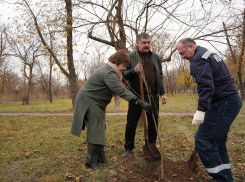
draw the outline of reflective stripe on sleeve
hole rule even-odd
[[[202,58],[206,59],[213,53],[211,51],[207,51],[203,54]]]

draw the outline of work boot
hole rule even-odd
[[[99,151],[99,155],[97,163],[105,164],[108,165],[112,165],[112,163],[109,163],[106,158],[104,150],[104,146],[102,144]]]
[[[85,167],[95,170],[97,170],[101,169],[98,165],[97,163],[99,155],[100,149],[100,145],[95,144],[87,143],[87,153]]]
[[[207,179],[209,182],[218,182],[212,178],[214,177],[208,176]]]
[[[125,150],[122,156],[124,158],[125,158],[129,157],[132,152],[131,150]]]

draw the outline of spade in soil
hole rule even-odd
[[[156,146],[152,143],[149,144],[148,132],[147,131],[146,122],[145,111],[144,109],[143,116],[144,129],[145,135],[145,145],[143,146],[143,150],[146,157],[149,162],[156,161],[160,160],[161,159],[161,155],[159,151]]]
[[[156,161],[160,160],[161,159],[161,155],[159,151],[155,145],[151,143],[152,144],[149,144],[148,131],[147,132],[146,119],[146,112],[143,108],[142,110],[143,120],[144,125],[145,141],[145,145],[143,146],[143,150],[146,157],[149,162]],[[142,78],[142,73],[140,73],[139,76],[140,86],[141,100],[145,101],[144,100],[143,83]]]

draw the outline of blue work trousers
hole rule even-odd
[[[200,158],[202,162],[209,174],[211,176],[218,182],[233,182],[232,174],[231,171],[231,167],[226,145],[228,131],[232,123],[235,119],[239,112],[242,106],[242,101],[240,97],[237,97],[232,99],[226,100],[212,104],[209,110],[205,114],[204,121],[199,127],[195,136],[195,145]]]

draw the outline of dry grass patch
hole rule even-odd
[[[107,139],[107,144],[105,148],[106,155],[109,161],[114,164],[111,166],[102,166],[102,171],[92,171],[84,167],[86,155],[86,144],[82,143],[86,141],[86,131],[83,131],[81,137],[76,137],[70,134],[70,129],[72,116],[49,116],[45,117],[33,116],[0,116],[0,122],[1,126],[0,133],[1,136],[0,141],[1,148],[0,163],[1,167],[0,172],[3,181],[72,181],[133,181],[143,181],[146,173],[150,179],[151,170],[143,154],[144,138],[143,128],[138,128],[136,132],[134,155],[130,160],[126,161],[122,160],[121,156],[124,150],[124,135],[126,123],[126,116],[107,116],[106,121],[107,127],[106,131]],[[164,159],[168,161],[168,164],[173,164],[177,162],[182,162],[188,160],[194,146],[194,137],[197,127],[192,127],[191,122],[191,117],[187,116],[160,116],[160,123],[159,130],[163,147],[162,151]],[[231,158],[234,177],[236,182],[242,179],[241,175],[245,173],[243,164],[245,163],[244,154],[245,149],[244,140],[244,131],[243,122],[245,118],[240,116],[236,120],[232,126],[228,139],[228,148]],[[195,174],[197,179],[207,174],[199,161],[199,172]],[[157,179],[160,174],[152,172],[152,179]],[[136,168],[138,171],[129,170],[127,169]]]

